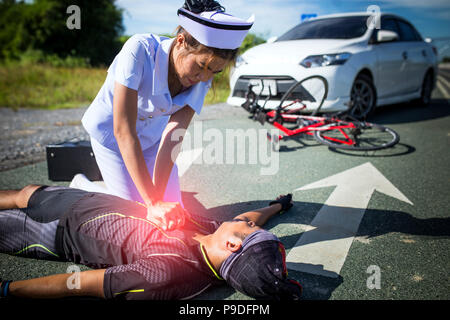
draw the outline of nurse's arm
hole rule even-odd
[[[159,200],[155,195],[155,189],[145,161],[141,145],[136,131],[137,111],[137,105],[138,95],[136,90],[131,89],[116,82],[114,90],[113,111],[114,135],[118,144],[124,163],[139,193],[146,204],[153,203]]]
[[[163,132],[155,163],[153,175],[154,178],[153,183],[157,191],[158,196],[162,198],[175,162],[181,149],[183,139],[186,131],[194,115],[195,111],[187,105],[172,115],[171,116],[168,124]]]

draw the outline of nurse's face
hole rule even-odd
[[[187,51],[184,43],[180,43],[177,41],[175,54],[174,55],[174,60],[175,70],[181,83],[185,87],[189,87],[196,84],[201,81],[205,82],[213,78],[214,75],[222,71],[228,62],[220,57],[212,56],[210,52],[198,53],[191,53]],[[177,55],[180,55],[178,59]]]

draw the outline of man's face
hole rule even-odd
[[[239,244],[243,241],[239,236],[236,236],[236,234],[240,234],[246,237],[252,233],[258,230],[263,229],[258,226],[256,226],[254,222],[249,220],[245,218],[238,218],[240,219],[235,219],[228,221],[223,222],[215,232],[214,234],[215,238],[223,244],[226,244],[227,242],[231,242]]]

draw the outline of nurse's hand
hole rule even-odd
[[[147,208],[147,219],[156,224],[156,225],[164,230],[170,231],[183,226],[185,222],[186,218],[188,214],[181,206],[178,202],[157,202]]]

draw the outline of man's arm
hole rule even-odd
[[[242,219],[252,221],[258,226],[261,227],[273,216],[281,211],[283,207],[281,203],[275,203],[263,208],[252,211],[248,211],[235,217],[234,219]],[[276,200],[281,200],[286,197],[288,197],[284,195],[280,195]],[[292,203],[292,199],[289,199],[289,202]]]
[[[234,219],[240,219],[252,221],[258,226],[261,227],[274,215],[280,212],[281,210],[281,204],[277,203],[263,208],[252,211],[246,212],[235,217]]]
[[[11,282],[9,286],[9,292],[8,296],[27,298],[39,298],[43,299],[58,298],[72,296],[91,296],[104,298],[103,284],[105,269],[99,269],[95,270],[90,270],[81,272],[77,274],[71,273],[59,274],[38,278]],[[80,280],[78,288],[70,288],[69,282],[70,285],[73,276],[80,276],[79,281]]]

